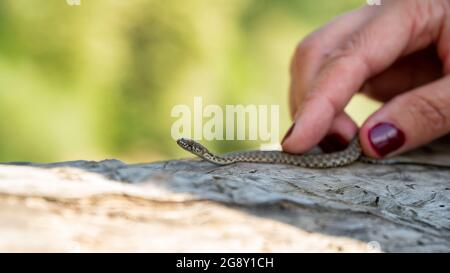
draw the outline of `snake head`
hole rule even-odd
[[[204,154],[209,152],[207,148],[202,145],[198,143],[193,140],[185,138],[181,138],[177,140],[177,144],[182,148],[187,151],[203,158]]]

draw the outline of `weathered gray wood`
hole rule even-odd
[[[402,165],[386,166],[357,163],[345,168],[314,170],[283,165],[241,164],[218,167],[202,161],[189,159],[145,164],[126,164],[116,160],[107,160],[99,162],[77,161],[46,164],[18,163],[0,165],[0,251],[377,251],[398,252],[408,251],[429,252],[450,252],[450,169],[423,165]],[[432,163],[450,166],[450,145],[445,141],[403,157],[416,163]]]

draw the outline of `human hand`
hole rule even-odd
[[[348,143],[358,131],[357,125],[343,110],[353,95],[360,90],[369,96],[385,103],[382,107],[368,118],[359,130],[359,137],[364,153],[372,157],[381,157],[401,153],[422,145],[450,132],[450,0],[392,0],[383,2],[382,6],[366,6],[339,17],[327,25],[316,31],[303,40],[296,49],[291,66],[290,107],[294,123],[282,142],[283,150],[293,153],[303,153],[323,139],[319,145],[329,151],[340,149]]]

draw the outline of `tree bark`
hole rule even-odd
[[[283,165],[245,163],[219,167],[196,159],[177,160],[144,164],[126,164],[118,160],[90,161],[76,161],[44,164],[32,163],[9,163],[0,165],[0,251],[90,251],[103,251],[248,252],[296,252],[300,251],[339,252],[359,251],[412,252],[450,252],[450,145],[447,139],[401,157],[412,164],[388,165],[375,165],[356,163],[344,168],[316,170]]]

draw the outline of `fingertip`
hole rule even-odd
[[[363,150],[363,154],[369,157],[376,158],[381,158],[381,155],[378,154],[372,146],[369,140],[369,133],[370,129],[369,125],[363,125],[360,130],[358,135],[362,150]]]
[[[286,134],[286,135],[282,142],[282,147],[283,151],[296,154],[303,153],[307,151],[311,147],[314,145],[314,133],[311,134],[311,132],[305,124],[304,120],[298,117]]]
[[[349,144],[349,140],[343,137],[342,134],[335,132],[327,134],[321,141],[320,141],[318,145],[321,149],[323,152],[328,153],[341,151],[345,149],[346,149]]]
[[[342,135],[346,140],[351,141],[358,131],[358,127],[356,123],[344,112],[342,112],[334,119],[330,128],[330,132],[336,132]]]
[[[326,136],[319,142],[319,146],[323,151],[327,153],[340,151],[345,149],[354,137],[358,130],[356,123],[344,112],[343,112],[334,119],[330,128]]]
[[[295,123],[290,132],[284,139],[281,145],[284,151],[291,153],[304,153],[319,142],[325,135],[329,129],[334,117],[334,113],[332,109],[323,108],[323,103],[319,100],[311,100],[304,104],[304,107],[301,112],[296,116]]]
[[[401,147],[405,145],[406,139],[404,132],[395,123],[386,121],[381,121],[383,122],[373,120],[363,127],[360,132],[360,140],[363,151],[364,154],[370,157],[379,158],[383,158],[395,154],[399,152]]]

